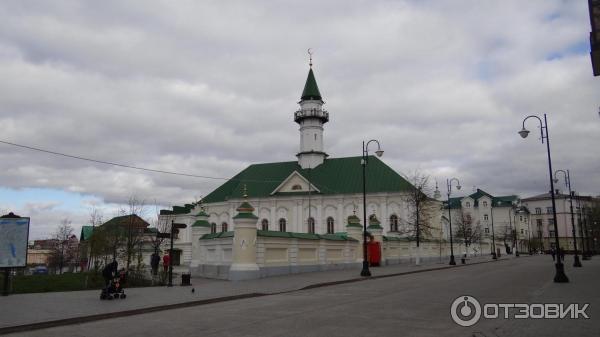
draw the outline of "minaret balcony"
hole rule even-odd
[[[294,113],[294,118],[295,122],[300,123],[301,120],[308,118],[315,118],[319,119],[324,123],[328,122],[329,120],[329,114],[327,111],[320,109],[301,109],[303,110],[299,110]]]

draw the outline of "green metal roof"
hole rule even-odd
[[[80,237],[80,241],[84,241],[89,240],[93,232],[94,228],[93,226],[82,226],[81,231]]]
[[[310,176],[307,169],[302,169],[296,161],[259,164],[251,165],[209,194],[202,200],[206,203],[220,202],[235,198],[239,199],[243,198],[243,186],[247,184],[248,198],[262,198],[269,197],[274,190],[291,174],[296,171],[306,178],[310,177],[310,181],[320,192],[312,191],[313,194],[329,195],[362,193],[362,175],[361,156],[356,157],[334,158],[325,159],[324,163],[311,170]],[[388,192],[395,192],[408,190],[411,185],[397,173],[375,156],[370,156],[366,172],[367,185],[366,189],[367,193]],[[275,195],[289,195],[286,193],[279,193]]]
[[[488,193],[478,188],[477,191],[468,196],[474,200],[474,204],[473,207],[478,207],[479,205],[478,199],[479,199],[485,196],[491,199],[494,207],[507,207],[517,202],[519,197],[515,195],[501,196],[495,197]],[[461,202],[465,197],[455,197],[450,199],[450,208],[454,209],[462,207]],[[448,204],[446,200],[445,205],[446,209]]]
[[[205,227],[210,228],[211,226],[209,222],[205,220],[196,220],[192,225],[192,227]]]
[[[227,232],[220,232],[208,234],[204,234],[201,238],[200,236],[200,240],[212,239],[219,238],[226,238],[233,237],[234,235],[234,231],[229,231]]]
[[[111,219],[103,224],[101,226],[112,226],[116,225],[125,226],[133,225],[135,227],[142,228],[146,228],[150,226],[144,219],[135,214],[129,214],[131,215],[118,216]]]
[[[160,215],[171,215],[184,214],[188,214],[195,206],[192,204],[186,204],[183,206],[173,206],[173,210],[160,210]]]
[[[301,98],[303,100],[322,100],[321,94],[320,94],[314,74],[312,68],[309,71],[308,75],[303,92]]]

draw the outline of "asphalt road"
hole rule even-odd
[[[99,336],[104,337],[135,336],[401,336],[597,336],[600,332],[600,293],[597,288],[597,281],[600,277],[600,256],[584,263],[584,267],[575,269],[569,266],[572,257],[567,256],[567,274],[572,282],[565,284],[553,284],[554,267],[549,256],[535,256],[460,268],[435,271],[372,280],[221,303],[172,310],[14,334],[9,336]],[[590,303],[586,312],[590,319],[482,319],[472,327],[461,327],[452,321],[450,311],[451,303],[460,295],[470,295],[482,303]]]

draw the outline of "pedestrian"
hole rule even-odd
[[[117,272],[118,264],[117,262],[114,258],[113,261],[105,266],[102,272],[102,275],[105,281],[105,286],[108,286],[111,280],[116,276]]]
[[[155,252],[151,255],[151,259],[150,263],[153,275],[157,275],[160,262],[160,257],[157,252]]]
[[[170,253],[168,253],[163,256],[163,266],[165,274],[167,272],[168,272],[170,261]]]
[[[551,254],[554,262],[556,259],[556,252],[554,248],[551,248]]]

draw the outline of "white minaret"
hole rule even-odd
[[[300,126],[300,151],[297,155],[299,164],[303,169],[314,168],[323,163],[325,159],[328,155],[324,152],[323,139],[323,126],[329,119],[329,115],[327,111],[323,110],[323,101],[318,88],[312,68],[312,57],[310,60],[310,69],[302,95],[299,103],[300,109],[294,113],[294,119]]]

